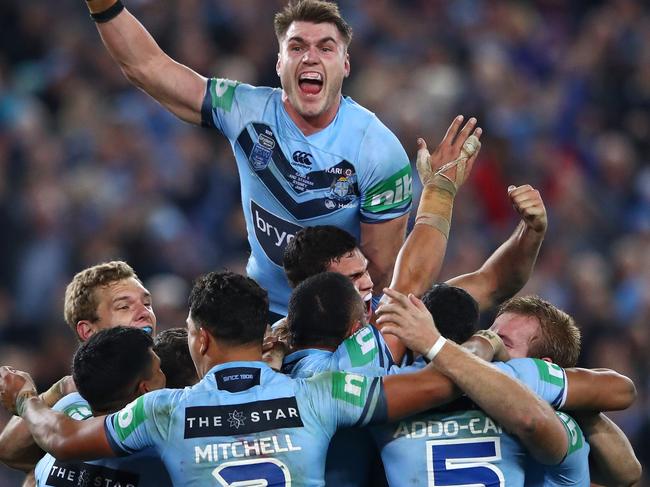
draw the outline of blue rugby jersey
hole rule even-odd
[[[412,197],[412,179],[409,159],[395,135],[372,113],[348,98],[342,98],[338,114],[327,128],[306,137],[289,117],[282,102],[282,90],[241,84],[230,80],[213,78],[209,80],[202,108],[202,125],[215,128],[225,135],[231,143],[239,171],[242,201],[251,253],[247,268],[247,273],[269,292],[272,312],[285,315],[290,291],[282,266],[282,256],[286,244],[302,226],[334,225],[345,230],[360,239],[360,222],[369,223],[383,222],[409,213]]]
[[[433,410],[413,416],[393,424],[376,426],[371,429],[380,448],[387,477],[391,487],[409,486],[419,483],[425,485],[453,485],[524,486],[527,452],[516,438],[510,435],[480,409],[462,409],[442,412]],[[566,376],[563,370],[557,366],[537,359],[517,359],[493,365],[523,382],[539,396],[556,407],[562,406],[566,395]],[[413,370],[424,365],[418,360],[415,365],[405,370]]]
[[[36,486],[41,487],[71,487],[86,486],[109,487],[164,487],[173,485],[163,464],[153,451],[149,450],[127,457],[110,458],[84,462],[60,462],[50,454],[46,454],[37,464],[35,468]],[[61,412],[77,420],[84,420],[92,416],[92,412],[86,400],[79,394],[75,392],[66,396],[56,403],[53,409]]]
[[[230,485],[236,482],[266,481],[268,486],[311,486],[324,485],[323,475],[327,448],[331,437],[338,427],[361,425],[386,419],[386,406],[381,379],[339,372],[320,374],[309,379],[293,379],[272,370],[263,362],[233,362],[214,366],[197,385],[181,390],[164,389],[145,394],[119,412],[107,417],[105,421],[107,436],[117,454],[128,454],[152,446],[164,462],[175,485]]]
[[[285,357],[282,371],[294,378],[308,378],[315,374],[327,371],[339,371],[354,372],[374,376],[380,376],[399,370],[394,364],[389,350],[380,332],[374,326],[366,325],[342,342],[334,352],[317,349],[305,349],[294,352]],[[367,430],[358,428],[350,428],[337,432],[331,441],[327,456],[325,476],[326,484],[341,487],[356,487],[366,485],[373,456],[379,455]]]

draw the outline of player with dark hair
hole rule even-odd
[[[439,283],[432,286],[422,297],[422,302],[432,316],[437,328],[444,337],[458,343],[462,343],[469,339],[478,329],[479,317],[479,309],[478,304],[466,290],[443,283]]]
[[[193,385],[199,380],[189,351],[187,329],[178,327],[167,329],[157,334],[154,340],[154,352],[160,357],[161,363],[161,368],[167,379],[167,388],[181,388]]]
[[[144,393],[165,387],[165,376],[160,367],[160,358],[152,351],[153,341],[150,335],[137,328],[119,326],[98,331],[76,351],[73,361],[73,376],[79,391],[88,402],[90,408],[74,406],[56,409],[77,420],[85,420],[93,416],[112,413],[121,409]],[[150,452],[144,452],[129,457],[104,459],[91,462],[63,462],[48,454],[39,461],[35,470],[37,486],[111,485],[166,486],[171,484],[167,471],[158,458]]]
[[[226,79],[205,77],[170,58],[119,0],[88,0],[87,4],[106,48],[130,82],[145,92],[182,120],[218,130],[230,141],[237,163],[251,255],[246,271],[270,292],[271,312],[285,316],[290,291],[281,267],[283,248],[304,225],[327,224],[339,226],[355,236],[369,261],[369,269],[378,289],[389,283],[396,255],[403,241],[412,197],[412,179],[409,159],[396,137],[369,111],[342,95],[343,80],[350,74],[349,46],[353,30],[342,17],[336,3],[320,0],[291,1],[275,15],[274,24],[279,47],[276,68],[281,88],[257,87]],[[468,137],[476,128],[476,119],[468,121]]]
[[[569,485],[589,485],[588,447],[573,419],[566,414],[558,413],[571,439],[566,457],[556,466],[543,466],[533,462],[526,463],[520,446],[511,440],[498,423],[490,423],[490,418],[475,410],[468,410],[466,404],[449,411],[432,411],[414,416],[393,425],[378,426],[374,431],[382,449],[382,457],[391,486],[411,485],[414,479],[427,478],[433,484],[465,484],[499,482],[505,481],[505,485],[522,485],[525,471],[527,485],[567,485],[566,482],[576,482]],[[549,384],[566,380],[567,386],[562,396],[556,398],[555,405],[562,408],[588,410],[615,410],[627,408],[635,398],[634,386],[628,378],[608,370],[565,369],[538,358],[518,358],[496,366],[518,378],[528,385],[541,381]],[[419,326],[432,328],[431,313],[422,313],[426,308],[414,297],[408,297],[387,289],[394,302],[380,308],[380,320],[388,323],[385,333],[394,333],[399,326],[407,329],[399,331],[401,339],[410,347],[422,353],[425,349],[417,348],[422,336]],[[610,429],[608,433],[616,446],[616,458],[621,458],[627,453],[624,436],[617,436]],[[413,336],[409,336],[409,329],[415,330]]]
[[[347,277],[337,273],[327,272],[318,274],[301,283],[294,290],[290,299],[287,320],[291,341],[292,348],[297,350],[305,348],[337,348],[343,340],[352,334],[365,324],[364,316],[365,312],[355,288]],[[318,289],[317,293],[312,292],[314,288]],[[344,289],[349,292],[340,292]]]
[[[117,326],[129,326],[144,329],[147,333],[154,334],[156,330],[156,317],[152,307],[152,298],[149,292],[142,284],[132,267],[123,261],[113,261],[95,265],[78,272],[67,286],[64,299],[64,319],[80,342],[86,341],[97,331]],[[0,461],[10,467],[27,472],[34,467],[44,453],[34,442],[27,428],[19,418],[12,418],[0,435]],[[86,400],[74,391],[74,384],[71,379],[63,378],[44,394],[46,402],[49,406],[54,406],[60,400],[64,401],[57,405],[62,408],[89,408]]]
[[[101,457],[130,453],[155,446],[176,485],[203,485],[212,478],[226,485],[236,482],[264,481],[272,485],[322,485],[326,450],[330,437],[338,427],[367,424],[397,418],[434,405],[437,401],[439,375],[432,366],[413,374],[375,378],[340,372],[322,374],[306,380],[291,378],[273,371],[260,360],[268,310],[266,293],[252,280],[232,273],[212,273],[197,279],[191,293],[188,320],[189,346],[201,381],[193,387],[180,390],[166,389],[147,393],[123,410],[108,416],[76,421],[48,409],[37,396],[29,375],[4,367],[0,368],[0,396],[4,406],[24,417],[38,443],[48,451],[63,459]],[[452,344],[445,344],[442,349],[428,354],[436,368],[453,377],[459,387],[486,409],[492,410],[505,427],[535,444],[534,449],[541,459],[550,462],[559,460],[567,449],[566,435],[551,409],[514,380]],[[506,412],[501,408],[501,394],[508,394],[515,404]],[[552,439],[543,445],[538,435],[550,435]],[[229,304],[230,308],[225,319],[220,314]]]
[[[348,259],[354,255],[363,257],[356,240],[351,234],[344,230],[331,225],[319,225],[305,228],[296,233],[295,237],[286,246],[283,256],[283,268],[290,284],[293,288],[309,277],[325,271],[332,270],[329,266],[338,264],[344,259]],[[372,283],[367,273],[366,267],[361,274],[348,276],[354,281],[362,277],[367,277],[368,283],[360,286],[359,290],[372,291]]]

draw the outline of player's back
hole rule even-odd
[[[456,403],[456,407],[446,411],[434,410],[410,417],[396,423],[372,427],[373,433],[380,448],[386,474],[391,487],[418,485],[449,485],[524,486],[524,467],[526,452],[516,439],[507,433],[487,415],[477,408],[466,409],[470,404]]]
[[[323,374],[308,380],[295,380],[273,371],[263,362],[234,362],[213,367],[196,386],[182,390],[165,390],[148,393],[117,414],[107,419],[108,434],[117,452],[131,452],[153,445],[158,451],[176,485],[205,485],[216,480],[218,485],[230,485],[236,482],[263,481],[268,485],[323,485],[325,457],[330,439],[337,427],[364,424],[377,414],[385,414],[379,379],[369,379],[343,374]]]

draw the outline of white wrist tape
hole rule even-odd
[[[429,362],[433,361],[445,344],[447,340],[442,336],[440,336],[429,350],[425,355],[425,357]]]

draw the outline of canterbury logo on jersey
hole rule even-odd
[[[304,173],[297,171],[282,151],[269,125],[257,123],[245,128],[236,140],[247,157],[251,168],[270,192],[287,211],[297,220],[305,220],[330,214],[340,209],[356,205],[360,195],[355,168],[350,162],[343,160],[329,167]],[[313,155],[303,151],[295,151],[291,159],[302,167],[312,167],[314,160]],[[315,197],[298,201],[295,198],[308,192]],[[292,190],[288,190],[278,178],[282,179]],[[272,171],[270,165],[272,160],[277,170]],[[306,153],[309,157],[310,165],[305,164]],[[298,164],[297,159],[304,162]]]
[[[139,475],[130,472],[118,470],[104,466],[84,463],[66,463],[57,461],[52,465],[45,485],[56,487],[100,486],[138,487],[139,483]]]
[[[283,398],[222,406],[208,406],[186,407],[185,412],[185,423],[184,438],[195,438],[217,436],[229,436],[247,434],[281,428],[303,427],[303,424],[295,397]]]
[[[312,167],[312,154],[306,152],[300,151],[295,151],[292,156],[294,162],[301,166],[308,167]]]

